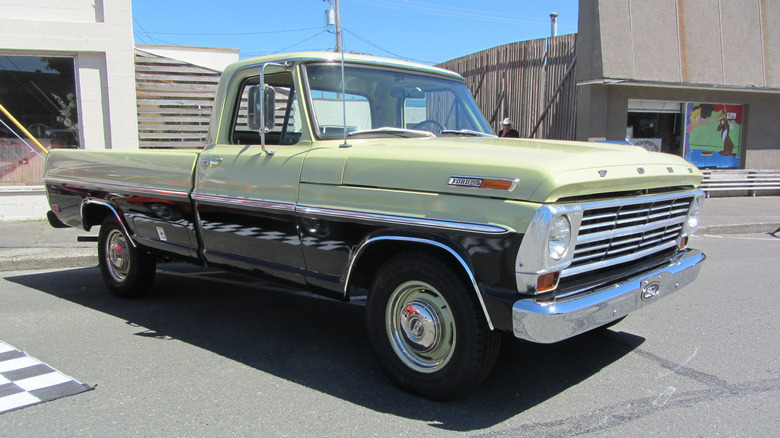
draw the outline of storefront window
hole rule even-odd
[[[700,168],[740,168],[740,155],[743,107],[738,105],[699,103],[686,103],[685,136],[685,159]]]
[[[668,153],[682,156],[683,152],[682,143],[682,116],[681,103],[675,102],[630,100],[627,121],[627,137],[631,143],[652,151]]]
[[[0,105],[47,149],[56,148],[79,148],[79,133],[74,64],[74,58],[25,56],[0,56]],[[27,185],[40,185],[43,166],[43,154],[32,141],[27,138],[11,119],[4,114],[0,115],[0,184]]]

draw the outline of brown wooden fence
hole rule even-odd
[[[136,88],[138,109],[139,143],[140,148],[188,148],[204,146],[212,107],[220,72],[137,50],[135,54]]]
[[[575,139],[576,89],[574,67],[576,62],[575,49],[576,34],[512,43],[489,49],[437,65],[465,76],[467,86],[475,97],[478,105],[494,129],[499,130],[501,122],[505,117],[511,118],[521,137],[560,139]]]

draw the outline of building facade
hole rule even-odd
[[[0,212],[0,219],[38,218],[45,216],[46,206],[40,179],[45,153],[31,141],[18,139],[17,135],[24,137],[21,127],[33,134],[45,149],[63,147],[129,149],[138,148],[131,0],[0,0],[0,103],[16,122],[4,114],[0,116]]]
[[[630,140],[647,148],[680,155],[701,168],[729,168],[780,169],[780,61],[780,2],[767,0],[580,0],[577,45],[577,140]]]

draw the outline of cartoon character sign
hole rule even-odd
[[[700,168],[739,168],[743,107],[739,105],[688,103],[686,109],[685,159]]]

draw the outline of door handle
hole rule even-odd
[[[202,164],[205,168],[208,168],[219,164],[224,160],[220,157],[209,157],[207,158],[201,158],[200,160]]]

